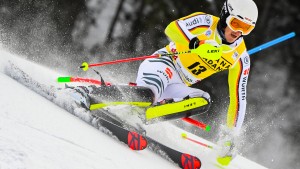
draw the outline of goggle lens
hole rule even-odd
[[[243,34],[241,35],[247,35],[254,29],[254,25],[251,25],[244,22],[232,16],[228,18],[227,19],[227,25],[234,31],[239,31]]]

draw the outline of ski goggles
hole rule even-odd
[[[238,18],[232,15],[230,15],[226,20],[226,22],[229,28],[234,31],[239,31],[243,34],[241,35],[247,35],[254,29],[255,25],[246,23]]]

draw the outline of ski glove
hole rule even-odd
[[[201,41],[196,37],[192,39],[189,44],[189,48],[191,49],[191,53],[194,53],[199,55],[200,57],[212,60],[218,60],[222,55],[222,49],[220,45],[214,40],[201,40]]]

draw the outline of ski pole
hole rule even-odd
[[[103,62],[91,64],[86,63],[88,62],[83,62],[80,68],[86,71],[91,67],[101,66],[106,65],[120,63],[135,61],[139,60],[143,60],[149,58],[157,58],[163,56],[170,56],[174,55],[183,54],[192,53],[193,50],[189,50],[187,51],[172,53],[158,54],[156,55],[144,56],[132,58],[123,59],[119,60]],[[295,32],[291,32],[291,33],[285,35],[271,41],[263,44],[254,48],[250,50],[248,50],[249,55],[251,55],[269,47],[279,43],[283,41],[287,40],[295,36]]]
[[[121,59],[119,60],[109,61],[97,63],[91,64],[86,63],[88,62],[83,62],[81,66],[79,67],[82,69],[85,71],[86,71],[91,67],[101,66],[105,65],[121,63],[134,61],[143,60],[149,58],[157,58],[163,56],[170,56],[174,55],[183,54],[191,53],[192,51],[193,50],[189,50],[187,51],[171,53],[157,54],[155,55],[143,56],[132,58]]]
[[[188,117],[184,117],[183,119],[182,117],[182,120],[193,125],[202,129],[208,132],[211,130],[211,126],[205,124],[201,122]]]
[[[274,45],[286,40],[291,39],[289,38],[295,37],[295,32],[292,32],[290,33],[280,37],[268,42],[258,46],[250,50],[248,50],[249,55],[251,55],[262,50]]]
[[[76,77],[71,77],[67,76],[69,77],[59,77],[57,78],[57,82],[62,83],[77,82],[82,82],[94,84],[101,85],[102,83],[101,81],[93,79],[88,78]],[[109,86],[112,84],[109,82],[105,82],[106,87],[107,86]]]
[[[200,145],[208,148],[213,149],[213,147],[207,144],[201,142],[188,137],[186,133],[183,133],[181,134],[182,138],[183,138],[190,141]]]

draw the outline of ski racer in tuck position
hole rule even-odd
[[[153,101],[153,105],[160,103],[168,103],[173,102],[178,103],[184,100],[195,98],[203,98],[209,103],[211,99],[209,94],[202,90],[190,87],[189,86],[200,82],[204,79],[214,74],[224,70],[229,70],[228,81],[230,97],[230,102],[227,115],[227,127],[230,134],[223,138],[225,140],[224,144],[225,148],[219,155],[218,161],[225,165],[231,161],[233,154],[231,150],[234,145],[234,136],[237,136],[242,126],[244,119],[246,107],[246,89],[250,66],[250,60],[243,37],[247,35],[254,29],[258,15],[258,10],[256,5],[253,0],[226,0],[220,14],[220,18],[212,15],[201,12],[197,12],[172,22],[165,28],[165,33],[171,41],[167,46],[155,52],[154,54],[172,53],[172,56],[163,56],[156,58],[147,59],[142,62],[139,68],[136,82],[137,86],[142,86],[151,89],[154,97]],[[91,93],[92,87],[85,88],[80,86],[74,89],[86,93]],[[196,51],[191,53],[179,54],[175,52],[185,51],[189,50]],[[87,101],[83,101],[88,105]]]

